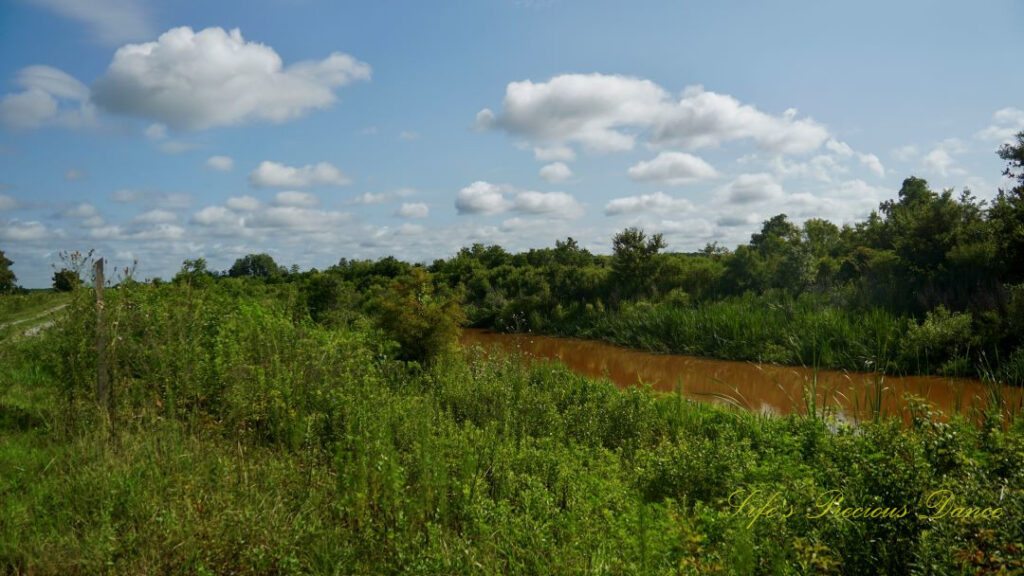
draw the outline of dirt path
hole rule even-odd
[[[33,317],[22,319],[0,324],[0,332],[12,327],[22,324],[39,321],[52,315],[69,305],[65,303],[47,310]],[[34,336],[54,325],[55,320],[50,320],[29,327],[22,335],[27,336]]]

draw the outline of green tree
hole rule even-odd
[[[1009,191],[1000,190],[989,211],[989,220],[992,224],[996,247],[995,248],[1004,280],[1014,284],[1024,282],[1024,130],[1016,135],[1016,144],[1009,143],[1002,146],[997,154],[1008,163],[1002,174],[1017,181],[1017,185]]]
[[[176,284],[187,284],[193,286],[204,286],[210,283],[213,279],[213,274],[208,270],[205,258],[197,258],[183,261],[181,269],[171,281]]]
[[[249,254],[241,258],[237,259],[228,272],[229,277],[249,277],[265,279],[273,279],[286,274],[287,270],[283,267],[277,265],[273,258],[269,254],[263,253],[258,254]]]
[[[8,294],[13,292],[16,287],[16,277],[14,273],[9,267],[14,263],[5,256],[4,252],[0,249],[0,294]]]
[[[368,307],[377,324],[389,338],[399,344],[401,359],[429,363],[446,353],[456,349],[461,326],[464,322],[464,316],[457,294],[437,289],[431,274],[422,268],[416,267],[409,274],[393,279],[387,287],[371,298]]]
[[[70,292],[77,288],[81,283],[81,279],[78,273],[74,270],[67,268],[63,268],[54,273],[52,283],[53,289],[59,292]]]
[[[630,298],[650,294],[655,281],[656,265],[655,256],[666,246],[662,234],[655,234],[649,237],[640,228],[630,227],[615,235],[613,239],[612,274],[611,279],[615,288],[621,297]]]

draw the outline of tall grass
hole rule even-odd
[[[584,314],[561,327],[561,333],[600,339],[622,345],[656,352],[690,354],[734,360],[743,360],[855,370],[885,370],[895,364],[898,339],[905,330],[907,320],[878,309],[863,312],[834,307],[810,297],[778,300],[749,294],[742,297],[705,303],[692,307],[677,306],[669,303],[652,304],[648,303],[628,304],[617,312]]]
[[[928,413],[911,429],[884,419],[853,429],[802,417],[775,418],[639,389],[624,390],[574,374],[558,364],[494,357],[477,350],[424,366],[393,361],[395,350],[365,323],[333,331],[310,322],[285,287],[259,288],[237,282],[209,288],[126,286],[108,292],[117,415],[111,428],[91,399],[93,314],[88,298],[77,299],[58,328],[0,351],[0,571],[19,574],[169,573],[352,574],[755,574],[788,573],[903,574],[925,567],[937,574],[1021,569],[1019,517],[1024,513],[1024,434],[1019,419],[997,428],[977,429],[958,419],[934,423]],[[925,523],[915,515],[891,521],[853,521],[834,515],[812,521],[803,514],[752,522],[729,506],[729,495],[739,489],[779,492],[803,512],[829,489],[843,490],[852,505],[906,506],[922,513],[921,496],[936,488],[948,488],[973,505],[1005,507],[1005,516],[979,525],[947,518]]]

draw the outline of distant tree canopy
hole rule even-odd
[[[14,292],[17,286],[17,280],[14,272],[10,268],[14,262],[7,258],[2,250],[0,250],[0,294],[8,294]]]
[[[281,276],[287,274],[287,269],[282,266],[278,266],[272,257],[268,254],[264,253],[258,254],[249,254],[236,260],[227,273],[229,277],[250,277],[267,279],[276,278]]]
[[[78,273],[73,269],[63,268],[53,274],[52,285],[53,289],[59,292],[70,292],[77,288],[81,283],[81,279]]]

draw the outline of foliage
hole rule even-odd
[[[394,278],[386,288],[377,292],[369,301],[368,308],[373,311],[377,323],[389,339],[398,343],[400,347],[400,358],[420,362],[431,362],[456,349],[461,325],[465,321],[457,295],[436,287],[429,272],[421,268],[413,268],[410,274]]]
[[[611,276],[616,290],[625,298],[633,298],[641,295],[650,297],[650,289],[655,272],[655,256],[666,246],[662,234],[655,234],[649,237],[639,228],[627,228],[613,237],[612,247]]]
[[[383,336],[362,319],[338,328],[321,327],[302,314],[301,286],[227,278],[207,286],[124,284],[107,292],[116,403],[111,421],[96,412],[89,355],[96,326],[89,290],[75,292],[58,328],[0,349],[0,564],[7,573],[458,574],[501,573],[716,574],[797,574],[1018,573],[1022,568],[1020,516],[1024,513],[1024,431],[1019,420],[981,427],[916,409],[911,418],[848,425],[797,416],[766,417],[589,379],[558,365],[487,354],[480,349],[441,357],[426,367],[395,361]],[[936,490],[949,490],[963,505],[1003,508],[999,519],[925,518],[927,497]],[[808,519],[831,489],[843,492],[845,506],[908,508],[905,518],[843,518],[838,512]],[[736,490],[783,497],[796,510],[790,517],[752,517],[729,498]],[[394,280],[427,292],[428,277],[414,272]]]
[[[10,268],[14,262],[7,258],[2,250],[0,250],[0,295],[13,293],[17,287],[17,279],[14,273]]]
[[[228,276],[233,278],[244,277],[248,277],[266,279],[275,279],[287,273],[287,269],[277,265],[273,258],[269,254],[263,253],[258,254],[249,254],[236,260],[232,266],[228,271]]]
[[[69,292],[74,290],[81,285],[81,279],[77,271],[67,268],[62,268],[54,273],[52,283],[53,289],[58,292]]]

